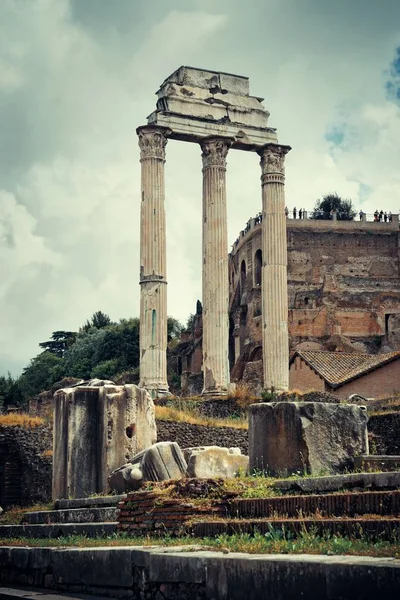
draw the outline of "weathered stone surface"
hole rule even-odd
[[[171,479],[179,479],[185,476],[187,467],[182,451],[176,442],[159,442],[146,450],[141,461],[141,469],[145,480],[150,481],[159,481]]]
[[[134,385],[117,386],[113,385],[99,386],[88,385],[58,390],[54,396],[55,413],[54,418],[53,461],[53,499],[82,497],[108,491],[108,475],[134,454],[156,442],[156,430],[153,401],[148,393]]]
[[[172,479],[182,479],[186,474],[187,463],[179,446],[176,442],[159,442],[134,456],[130,462],[123,465],[111,473],[109,480],[110,488],[117,493],[121,493],[139,489],[144,481],[160,481]]]
[[[143,480],[143,474],[139,466],[128,463],[112,472],[109,478],[109,485],[112,491],[121,494],[127,491],[137,490],[141,487]]]
[[[168,393],[166,348],[167,344],[166,233],[164,199],[164,174],[165,150],[169,129],[154,127],[139,127],[137,131],[141,155],[141,210],[140,279],[141,291],[140,314],[140,386],[148,390],[153,397],[162,396]]]
[[[325,471],[333,473],[353,467],[355,455],[368,454],[367,423],[367,414],[364,406],[317,403],[279,402],[277,403],[263,403],[251,405],[249,411],[249,443],[250,469],[260,469],[274,475],[284,475],[298,473],[316,474]]]
[[[208,447],[192,448],[186,449],[187,460],[188,462],[187,471],[188,477],[205,478],[213,478],[217,477],[230,478],[237,476],[239,472],[246,473],[248,469],[249,462],[249,458],[238,453],[236,448],[231,449],[213,446]]]
[[[247,77],[210,71],[184,66],[173,73],[163,82],[158,93],[157,110],[148,117],[149,124],[155,124],[168,127],[171,131],[170,138],[194,142],[212,136],[224,136],[231,137],[235,148],[253,151],[258,147],[263,147],[266,143],[276,141],[276,131],[267,126],[269,114],[262,104],[262,99],[249,95],[249,81]]]

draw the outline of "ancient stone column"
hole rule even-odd
[[[229,365],[228,354],[229,332],[228,304],[229,298],[228,261],[226,190],[226,157],[231,143],[231,139],[218,137],[207,139],[201,142],[203,166],[203,260],[202,283],[203,307],[203,360],[204,382],[203,395],[227,395],[229,379]]]
[[[289,353],[288,320],[287,267],[287,243],[285,209],[284,178],[284,164],[285,154],[290,150],[290,146],[283,146],[275,144],[268,144],[260,151],[262,175],[262,204],[263,208],[262,231],[262,247],[263,251],[262,274],[262,325],[264,388],[268,391],[282,391],[288,389],[289,381]]]
[[[166,233],[164,199],[165,198],[164,181],[165,148],[170,129],[156,126],[144,126],[137,129],[141,154],[141,213],[140,236],[140,284],[141,288],[140,319],[140,386],[148,390],[153,397],[161,396],[168,393],[166,350],[167,346],[167,291],[166,268]]]

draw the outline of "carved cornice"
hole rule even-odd
[[[284,167],[285,155],[291,150],[290,146],[284,146],[276,144],[268,144],[258,152],[261,157],[260,164],[262,171],[262,183],[277,182],[284,183],[285,175],[285,165]]]
[[[165,149],[167,142],[167,138],[170,133],[170,130],[166,128],[150,126],[144,126],[137,129],[139,148],[140,146],[140,158],[141,160],[153,158],[165,162]]]
[[[200,143],[202,151],[203,168],[216,167],[226,168],[226,159],[229,149],[232,144],[232,140],[228,138],[215,137],[206,139]]]

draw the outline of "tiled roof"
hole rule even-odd
[[[319,351],[315,351],[297,350],[291,361],[292,362],[295,356],[299,356],[319,375],[332,387],[339,387],[345,383],[379,367],[380,367],[400,357],[400,351],[375,355],[356,353],[350,353]]]

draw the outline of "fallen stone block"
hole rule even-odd
[[[175,442],[160,442],[153,445],[144,452],[140,463],[143,474],[144,480],[149,481],[161,481],[171,479],[182,479],[186,474],[187,464],[179,445]]]
[[[250,470],[256,469],[275,476],[283,476],[297,474],[339,473],[353,468],[355,455],[368,454],[367,419],[366,407],[353,405],[315,402],[278,402],[276,403],[262,403],[251,405],[249,411],[249,442]]]
[[[109,477],[109,483],[112,490],[118,493],[122,493],[139,489],[144,481],[162,481],[172,479],[180,479],[186,476],[187,463],[179,446],[176,442],[159,442],[134,456],[131,461],[114,470]]]
[[[249,462],[249,458],[237,452],[237,448],[231,449],[215,446],[192,448],[186,449],[187,460],[188,462],[187,471],[188,477],[205,478],[214,478],[218,477],[225,478],[232,478],[237,476],[239,472],[247,473]]]

